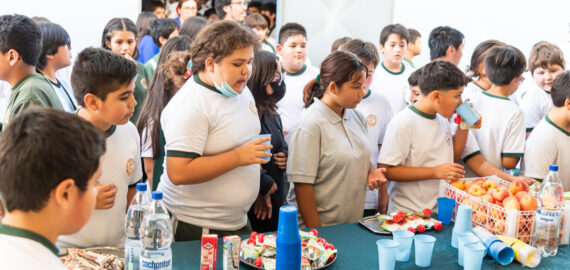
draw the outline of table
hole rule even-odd
[[[378,255],[376,241],[380,239],[392,239],[392,235],[378,235],[371,232],[357,223],[317,228],[320,236],[333,243],[338,250],[338,257],[336,262],[326,269],[329,270],[343,270],[378,269]],[[444,225],[441,231],[430,230],[424,233],[437,238],[430,269],[464,269],[457,262],[457,249],[450,246],[451,240],[452,224]],[[176,242],[172,244],[173,254],[173,270],[199,269],[200,241],[189,241],[187,242]],[[535,269],[570,269],[570,246],[559,246],[558,254],[554,257],[542,258],[540,265]],[[522,265],[515,260],[510,265],[504,266],[500,265],[490,257],[484,257],[482,269],[523,269]],[[396,262],[396,269],[420,269],[414,263],[414,248],[413,245],[409,262]],[[222,243],[221,238],[218,243],[218,249],[216,269],[223,269],[222,260]],[[246,266],[241,266],[241,269],[251,269]]]

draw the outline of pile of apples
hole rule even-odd
[[[469,181],[456,180],[451,182],[450,184],[458,189],[463,190],[475,197],[477,197],[492,204],[498,205],[506,209],[513,209],[519,211],[534,211],[538,208],[537,199],[528,193],[530,187],[524,181],[516,180],[511,183],[509,187],[505,185],[498,185],[495,181],[482,178],[479,178],[474,181],[467,180]]]

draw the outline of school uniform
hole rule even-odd
[[[384,95],[389,102],[393,113],[395,114],[404,109],[407,105],[407,101],[410,95],[408,79],[413,70],[402,63],[402,69],[397,72],[392,72],[387,69],[383,63],[381,63],[381,68],[376,69],[370,88],[374,91],[383,95]]]
[[[147,89],[150,84],[150,80],[152,79],[152,76],[142,63],[137,62],[137,68],[138,72],[135,83],[134,96],[137,103],[134,109],[133,116],[129,119],[134,125],[138,119],[139,115],[140,115],[144,100],[147,94]]]
[[[415,69],[415,67],[414,63],[410,60],[404,57],[402,63],[413,69]]]
[[[63,110],[70,113],[75,111],[79,107],[77,101],[71,88],[66,82],[57,78],[55,83],[45,76],[45,75],[38,71],[38,73],[42,74],[50,84],[57,95],[63,107]]]
[[[8,82],[0,80],[0,122],[4,121],[6,111],[9,101],[11,95],[11,91],[12,87],[11,86]]]
[[[480,86],[475,81],[471,81],[464,87],[462,95],[462,100],[464,101],[468,99],[474,95],[483,91],[487,91]]]
[[[160,49],[154,42],[154,41],[151,35],[144,35],[141,39],[138,45],[138,56],[135,60],[144,64],[145,63],[158,53],[159,53]]]
[[[273,40],[265,39],[264,39],[261,45],[260,50],[266,51],[272,53],[276,55],[275,43]]]
[[[27,230],[6,225],[0,223],[0,258],[3,269],[58,269],[63,270],[67,269],[58,257],[58,249],[54,244],[43,236]]]
[[[366,120],[358,111],[345,108],[342,118],[330,108],[315,97],[313,104],[302,114],[299,124],[292,132],[289,144],[289,156],[287,164],[287,176],[291,184],[286,201],[291,205],[298,206],[294,187],[296,183],[312,184],[314,191],[318,213],[322,226],[326,226],[356,222],[362,217],[366,193],[366,186],[370,163],[371,152],[366,133]],[[298,216],[300,227],[306,227],[299,211]]]
[[[149,76],[150,74],[150,78],[152,78],[157,67],[159,58],[160,57],[160,53],[157,53],[156,55],[149,60],[144,65],[148,73]]]
[[[128,204],[127,199],[128,186],[138,182],[142,177],[142,168],[140,156],[140,139],[136,127],[128,121],[127,124],[114,126],[105,132],[106,138],[106,151],[102,159],[102,174],[99,180],[99,184],[104,185],[111,184],[115,184],[118,189],[115,197],[114,206],[108,209],[96,210],[93,213],[89,221],[78,233],[71,235],[63,235],[58,238],[57,245],[60,249],[62,248],[77,247],[81,248],[101,246],[123,247],[125,238],[124,220]]]
[[[438,114],[430,116],[411,105],[395,115],[388,125],[382,148],[378,159],[378,163],[394,166],[421,167],[434,167],[446,163],[454,162],[453,153],[453,141],[448,120]],[[412,212],[420,212],[425,208],[429,208],[433,212],[437,212],[437,201],[440,179],[428,179],[420,181],[410,181],[406,182],[388,181],[388,193],[390,197],[388,209],[389,213],[397,211]]]
[[[522,110],[524,114],[525,126],[526,132],[531,132],[533,129],[549,111],[553,109],[553,102],[550,94],[537,86],[528,89],[525,94],[521,97],[519,106]]]

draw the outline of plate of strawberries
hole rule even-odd
[[[442,229],[442,223],[431,217],[431,210],[427,208],[420,213],[418,212],[411,212],[407,213],[400,211],[389,214],[378,214],[360,219],[359,223],[366,228],[371,231],[378,234],[390,234],[394,231],[401,230],[408,230],[417,233],[422,233],[428,230],[434,229],[438,231]]]

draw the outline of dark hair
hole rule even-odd
[[[268,24],[267,21],[262,15],[258,14],[254,14],[247,16],[245,19],[245,25],[253,29],[254,28],[259,27],[264,28],[268,28]]]
[[[485,57],[490,49],[496,46],[502,46],[506,45],[502,42],[497,40],[488,40],[480,43],[475,49],[472,55],[471,59],[471,63],[469,69],[473,72],[472,77],[479,77],[481,74],[481,68],[482,70],[481,64],[485,62]]]
[[[155,44],[160,48],[161,46],[159,38],[161,37],[167,39],[168,39],[171,34],[176,30],[180,28],[177,22],[172,19],[166,18],[162,18],[164,19],[156,19],[152,24],[150,28],[151,35]]]
[[[260,9],[260,8],[262,5],[262,3],[258,1],[251,1],[250,3],[249,1],[248,8],[251,7],[255,7],[259,9]]]
[[[3,54],[7,53],[11,48],[18,52],[24,63],[31,66],[36,66],[42,49],[42,36],[39,27],[28,17],[21,15],[4,15],[0,17],[0,50]]]
[[[545,68],[549,65],[559,65],[564,71],[565,67],[565,61],[563,53],[558,46],[554,44],[546,42],[542,42],[542,43],[535,45],[532,50],[529,59],[529,69],[532,74],[537,67]]]
[[[138,73],[137,67],[135,63],[117,54],[107,50],[89,47],[83,50],[78,56],[74,64],[71,76],[72,87],[76,98],[78,102],[81,106],[85,106],[84,100],[84,96],[89,93],[93,94],[104,101],[109,93],[116,91],[122,86],[129,84]]]
[[[466,85],[469,81],[462,71],[458,67],[451,63],[446,61],[434,61],[427,64],[419,70],[421,70],[418,80],[419,86],[422,94],[427,95],[433,91],[437,90],[442,91],[454,90]]]
[[[278,38],[279,44],[284,45],[285,42],[291,37],[297,35],[302,35],[306,38],[307,36],[305,28],[301,25],[297,23],[287,23],[280,28]]]
[[[276,4],[272,2],[268,2],[264,4],[260,7],[260,12],[263,11],[269,11],[271,15],[276,13]]]
[[[111,49],[106,45],[106,42],[111,42],[111,39],[114,31],[128,31],[134,33],[135,37],[139,35],[136,27],[134,23],[130,19],[126,18],[112,18],[106,25],[103,31],[102,38],[102,48],[109,50]],[[138,55],[138,46],[135,47],[132,57],[136,59]]]
[[[87,189],[88,181],[98,169],[101,157],[105,151],[105,138],[103,132],[87,121],[82,119],[75,115],[49,108],[34,107],[29,109],[11,121],[4,131],[0,135],[0,190],[6,202],[6,207],[9,212],[16,210],[27,212],[34,212],[41,211],[49,200],[52,190],[64,180],[72,178],[77,186],[82,192]]]
[[[204,12],[204,17],[207,19],[209,19],[210,16],[214,14],[216,14],[217,17],[216,9],[215,8],[211,8],[205,11]]]
[[[553,105],[556,107],[560,107],[564,106],[566,100],[570,98],[570,71],[565,71],[556,76],[553,83],[550,93],[551,97],[553,101]]]
[[[184,76],[188,59],[190,59],[190,55],[188,51],[191,41],[189,37],[185,36],[177,36],[168,40],[163,47],[160,52],[156,70],[151,81],[148,91],[143,103],[140,115],[136,124],[141,140],[145,140],[149,137],[142,137],[142,131],[146,128],[152,128],[146,131],[150,138],[153,152],[153,158],[156,159],[160,154],[160,143],[159,139],[160,125],[160,119],[162,111],[168,102],[185,81]]]
[[[222,9],[226,6],[231,5],[231,0],[215,0],[215,6],[216,12],[220,19],[224,19],[226,15],[226,12]]]
[[[419,86],[419,81],[421,76],[422,68],[424,67],[420,68],[411,73],[409,77],[408,78],[408,82],[409,86]]]
[[[452,46],[458,50],[460,46],[463,43],[464,35],[458,30],[448,26],[440,26],[435,28],[430,32],[428,44],[430,49],[430,56],[432,60],[445,56],[448,48]]]
[[[187,36],[192,40],[194,40],[199,32],[208,24],[207,20],[200,16],[195,16],[189,18],[184,21],[181,28],[179,32],[179,35],[183,35]]]
[[[274,78],[275,72],[278,67],[276,62],[277,58],[274,54],[266,51],[260,51],[255,54],[252,65],[252,74],[247,84],[255,100],[256,105],[260,118],[266,115],[276,116],[276,102],[272,96],[267,94],[266,90],[268,85],[271,83]]]
[[[366,42],[359,39],[352,39],[340,47],[340,50],[349,52],[355,55],[366,65],[373,64],[375,68],[379,62],[379,54],[377,49],[375,45],[370,42]]]
[[[512,46],[509,45],[505,46],[496,46],[489,51],[485,59],[485,68],[487,76],[492,83],[496,85],[508,85],[514,79],[522,74],[526,67],[526,60],[524,55],[520,50]]]
[[[207,26],[201,31],[193,42],[190,49],[192,57],[193,68],[192,70],[194,73],[199,72],[205,69],[205,62],[208,57],[213,57],[215,62],[219,63],[223,58],[232,54],[234,50],[242,48],[253,47],[255,53],[258,49],[258,42],[256,36],[238,24],[232,21],[219,21]]]
[[[138,32],[137,39],[137,43],[146,35],[151,35],[151,26],[153,23],[157,18],[157,17],[153,12],[149,11],[142,11],[138,16],[136,23],[136,28]]]
[[[152,1],[148,1],[144,7],[144,11],[154,12],[156,9],[161,8],[165,9],[166,8],[166,4],[164,2],[156,0],[150,0]]]
[[[70,38],[68,34],[64,28],[57,24],[51,23],[40,23],[39,26],[41,33],[43,42],[42,43],[42,48],[40,56],[38,60],[37,69],[44,69],[47,64],[47,55],[52,55],[56,54],[60,46],[71,46],[71,42]]]
[[[343,84],[363,75],[360,73],[364,70],[365,76],[368,71],[366,65],[359,60],[358,57],[351,53],[343,51],[335,51],[328,55],[321,64],[320,69],[320,80],[313,79],[305,86],[304,91],[306,99],[305,104],[306,109],[314,102],[313,98],[317,98],[321,99],[332,81],[340,88]]]
[[[416,30],[411,28],[408,28],[408,30],[409,38],[408,43],[415,43],[419,37],[420,38],[421,38],[421,34]]]
[[[345,44],[353,38],[346,36],[337,39],[333,42],[331,48],[331,52],[333,52],[339,50],[340,47]]]
[[[182,8],[183,4],[186,2],[190,1],[194,1],[196,4],[198,9],[200,8],[199,5],[198,0],[179,0],[178,3],[178,8]]]
[[[380,34],[380,43],[383,47],[386,42],[391,34],[395,34],[406,41],[407,42],[409,41],[409,37],[408,30],[407,28],[400,24],[390,24],[392,25],[388,25],[383,28]]]

